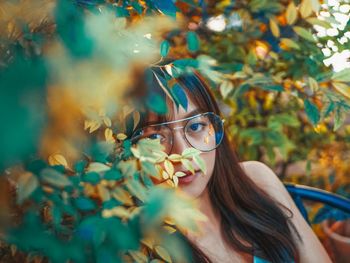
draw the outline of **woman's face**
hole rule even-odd
[[[204,192],[209,181],[213,173],[215,160],[216,149],[208,152],[202,152],[200,155],[205,162],[206,166],[206,171],[207,172],[203,173],[192,159],[191,162],[196,172],[195,174],[184,177],[179,177],[179,188],[186,194],[193,198],[197,198]],[[185,140],[183,132],[183,129],[175,129],[178,127],[183,127],[187,121],[180,122],[169,124],[168,123],[169,127],[173,128],[173,144],[171,152],[168,154],[180,154],[187,148],[193,147]],[[199,109],[195,103],[188,95],[188,106],[186,112],[181,106],[177,111],[176,105],[167,98],[167,103],[168,107],[172,107],[173,119],[168,121],[179,120],[196,115],[201,112],[193,112]],[[189,172],[182,164],[181,162],[174,163],[175,172],[181,171],[186,173]],[[151,113],[148,119],[150,121],[157,121],[157,114]]]

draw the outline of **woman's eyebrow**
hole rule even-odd
[[[197,109],[199,108],[195,109],[185,114],[182,119],[187,118],[194,115],[199,114],[205,112],[201,109]],[[157,124],[160,124],[164,122],[152,121],[147,121],[145,124],[145,126]],[[166,120],[165,122],[167,122]]]

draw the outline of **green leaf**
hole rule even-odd
[[[170,46],[169,42],[166,40],[162,41],[162,42],[160,46],[160,53],[162,57],[166,57],[167,56],[169,52]]]
[[[239,137],[243,139],[245,139],[249,141],[249,145],[260,145],[263,141],[262,131],[256,128],[250,128],[243,130],[239,133]]]
[[[330,78],[333,80],[340,82],[350,82],[350,68],[345,68],[347,69],[344,69],[338,72],[334,73],[332,77]]]
[[[146,199],[146,188],[139,182],[133,179],[129,179],[126,183],[126,185],[129,191],[133,196],[137,197],[140,201],[144,202]]]
[[[193,173],[194,173],[194,168],[191,162],[187,159],[181,159],[181,162],[182,164],[185,168]]]
[[[311,102],[307,99],[304,100],[305,111],[309,119],[314,126],[316,126],[320,119],[320,114],[318,109],[316,105]]]
[[[183,158],[191,158],[196,155],[199,155],[201,152],[198,150],[192,147],[188,148],[186,148],[182,153]]]
[[[190,52],[194,52],[198,51],[200,46],[199,39],[196,33],[192,31],[189,31],[187,34],[187,45],[188,49]]]
[[[199,155],[195,155],[193,158],[194,162],[198,165],[199,169],[204,173],[206,173],[206,165],[204,159]]]
[[[91,184],[95,185],[99,183],[101,178],[100,177],[99,173],[95,172],[89,172],[87,173],[82,176],[82,180],[85,182],[91,183]]]
[[[296,26],[294,26],[293,29],[296,33],[297,34],[301,37],[307,40],[312,42],[316,42],[316,41],[313,36],[311,32],[310,32],[306,29],[302,27]]]
[[[167,106],[165,101],[160,95],[156,93],[152,93],[147,97],[146,104],[153,112],[160,114],[165,114],[167,111]]]
[[[284,91],[284,90],[283,86],[279,85],[263,85],[261,86],[258,87],[264,90],[273,91]]]
[[[308,176],[308,178],[311,174],[311,166],[312,164],[310,160],[307,160],[306,165],[306,176]]]
[[[115,169],[111,169],[105,173],[103,178],[106,180],[115,180],[117,181],[122,179],[123,177],[123,176],[120,172],[120,171]]]
[[[176,7],[173,1],[171,0],[154,0],[152,1],[156,8],[163,13],[168,16],[175,18],[176,16]]]
[[[313,25],[317,25],[325,28],[328,29],[332,28],[332,25],[328,22],[324,20],[321,20],[315,17],[311,17],[306,19],[307,22]]]
[[[188,102],[186,94],[180,84],[176,83],[175,83],[170,90],[175,100],[187,111],[188,103]]]
[[[158,177],[158,170],[156,169],[154,164],[152,163],[143,161],[142,163],[141,161],[141,166],[143,171],[147,174],[154,177]]]
[[[328,106],[324,108],[323,115],[324,118],[328,116],[334,109],[335,107],[335,103],[332,101],[331,101],[325,105],[327,105]]]
[[[177,68],[184,70],[188,67],[190,67],[197,68],[199,64],[198,60],[190,58],[186,58],[184,59],[180,59],[173,62],[173,65]]]
[[[72,185],[71,181],[68,179],[66,175],[64,175],[57,171],[51,168],[46,168],[41,171],[41,179],[45,182],[57,187],[63,187]]]
[[[220,91],[224,99],[228,97],[228,95],[232,92],[234,87],[233,86],[233,85],[231,81],[223,81],[220,86]]]
[[[336,111],[335,112],[334,124],[333,131],[336,131],[341,127],[345,120],[345,115],[343,111],[341,111],[340,107],[337,107]]]
[[[116,6],[115,9],[117,18],[118,17],[129,17],[130,15],[128,11],[129,10],[127,10],[123,7]]]
[[[74,198],[74,202],[78,209],[79,209],[83,211],[87,211],[95,209],[96,207],[95,203],[92,200],[88,198],[83,197],[79,197],[75,199]]]
[[[133,1],[131,4],[132,6],[138,14],[142,14],[143,10],[142,6],[136,1]]]
[[[84,170],[86,166],[87,162],[84,160],[79,160],[81,161],[76,162],[74,166],[75,171],[78,173],[82,173]]]
[[[61,222],[62,214],[60,208],[58,206],[54,205],[52,208],[52,215],[53,223],[57,226],[59,226]]]

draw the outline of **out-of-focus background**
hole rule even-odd
[[[24,187],[23,200],[31,196],[40,183],[17,166],[21,163],[29,163],[38,156],[52,165],[59,165],[76,172],[73,167],[81,156],[92,156],[97,162],[104,163],[115,141],[123,142],[123,133],[129,128],[121,125],[112,126],[119,119],[132,115],[134,122],[137,117],[125,99],[133,84],[133,70],[141,65],[154,64],[169,57],[174,58],[179,70],[197,69],[211,85],[226,120],[225,125],[242,160],[259,160],[269,165],[283,181],[315,187],[350,198],[350,1],[289,0],[215,1],[193,0],[118,0],[31,0],[9,0],[0,2],[0,124],[0,169],[6,176],[15,173]],[[349,215],[315,202],[305,202],[313,229],[336,262],[335,251],[349,251],[350,229]],[[326,219],[342,221],[344,243],[335,244],[322,225]],[[155,110],[162,111],[158,98],[150,98],[150,105],[158,105]],[[167,80],[159,80],[169,91]],[[97,144],[98,138],[103,138],[105,145]],[[37,169],[29,165],[31,173]]]

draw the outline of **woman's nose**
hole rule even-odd
[[[183,151],[187,148],[192,147],[187,141],[185,137],[182,127],[178,127],[173,129],[173,145],[170,154],[182,154]]]

